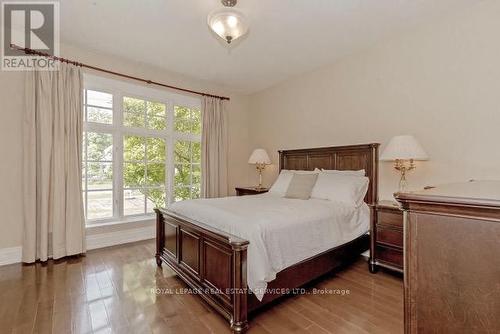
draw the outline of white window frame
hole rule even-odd
[[[87,226],[93,226],[102,223],[125,222],[132,219],[149,218],[154,214],[124,215],[123,200],[123,138],[127,135],[132,135],[161,138],[165,140],[167,157],[165,164],[166,173],[165,178],[166,203],[168,207],[174,200],[173,196],[174,190],[174,154],[175,142],[179,140],[201,142],[201,135],[186,133],[179,133],[174,130],[174,106],[182,106],[201,110],[201,98],[183,95],[142,85],[102,77],[89,74],[84,74],[84,89],[108,93],[113,95],[113,125],[100,123],[84,122],[83,132],[111,133],[113,142],[113,216],[109,218],[86,220]],[[127,127],[123,125],[123,97],[131,97],[166,104],[167,125],[165,130],[158,130]]]

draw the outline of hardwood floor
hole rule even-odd
[[[228,324],[196,295],[179,294],[187,286],[166,267],[158,269],[154,260],[154,241],[147,241],[88,252],[85,257],[63,261],[25,266],[15,265],[0,267],[0,333],[214,333],[229,333]],[[403,296],[402,279],[383,272],[374,275],[369,273],[366,262],[360,259],[357,263],[335,274],[329,276],[308,288],[309,294],[286,298],[272,307],[251,317],[249,333],[403,333]],[[348,295],[332,294],[324,295],[312,294],[312,288],[328,290],[350,291]]]

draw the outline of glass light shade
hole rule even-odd
[[[428,160],[428,156],[422,147],[414,137],[410,135],[403,135],[399,136],[396,136],[392,138],[381,155],[379,159],[383,161],[406,160]]]
[[[249,164],[263,164],[267,165],[271,164],[271,161],[267,153],[264,149],[260,148],[254,150],[250,157],[248,161]]]
[[[233,41],[246,34],[248,30],[248,25],[246,20],[243,14],[237,11],[232,8],[224,8],[211,13],[208,17],[207,23],[212,30],[229,44]]]

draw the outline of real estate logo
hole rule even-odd
[[[27,54],[12,47],[14,45],[19,48],[24,48],[54,56],[59,56],[59,2],[55,1],[36,2],[18,1],[5,1],[1,3],[2,11],[1,15],[2,21],[1,29],[2,41],[1,66],[2,70],[13,71],[38,70],[57,70],[57,62],[49,58],[32,54]]]

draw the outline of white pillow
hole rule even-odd
[[[328,173],[324,172],[319,174],[315,185],[311,194],[311,198],[324,199],[332,201],[356,206],[357,207],[362,204],[367,191],[369,183],[369,179],[365,177],[335,173]]]
[[[312,171],[294,170],[288,170],[282,169],[278,177],[272,186],[269,190],[270,194],[271,193],[279,194],[284,196],[286,193],[290,183],[294,174],[294,173],[301,174],[319,174],[319,169],[317,170]]]
[[[281,170],[281,171],[278,177],[274,183],[269,190],[270,193],[282,194],[284,195],[285,194],[291,180],[293,176],[292,172],[288,170]]]
[[[347,175],[360,176],[365,176],[365,174],[366,174],[364,169],[360,170],[327,170],[323,169],[320,171],[327,173],[331,173]]]

